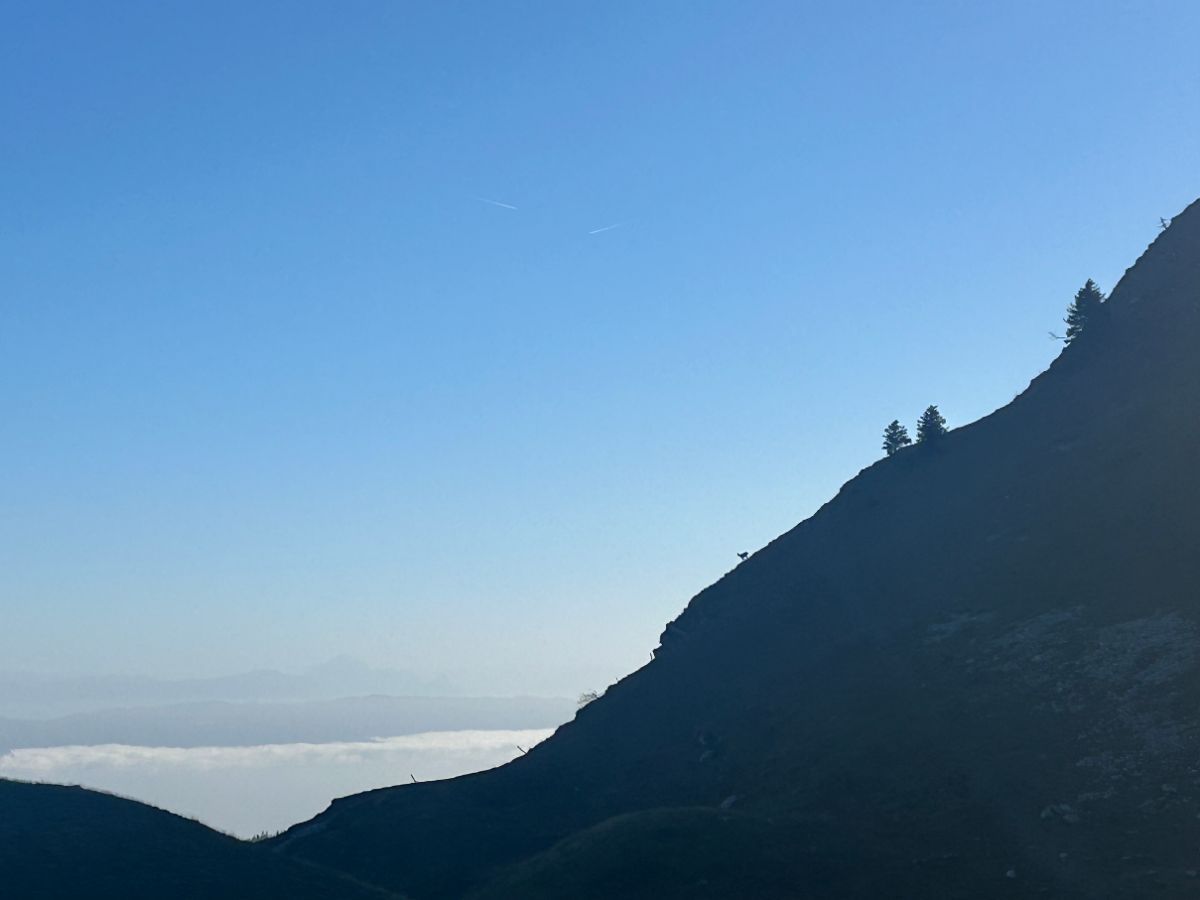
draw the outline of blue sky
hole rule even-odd
[[[1058,351],[1046,335],[1087,276],[1109,289],[1169,216],[1200,195],[1200,6],[1189,2],[831,4],[791,2],[131,3],[8,2],[0,6],[0,604],[0,668],[209,674],[263,666],[300,667],[344,652],[376,664],[450,673],[500,692],[595,688],[646,660],[664,622],[734,561],[809,514],[878,453],[882,425],[937,402],[954,426],[1008,402]]]

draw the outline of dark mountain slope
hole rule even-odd
[[[686,897],[695,900],[722,900],[731,896],[746,896],[761,900],[787,900],[795,896],[794,885],[800,876],[813,892],[830,887],[829,873],[836,868],[803,840],[803,835],[749,816],[707,808],[690,807],[643,811],[613,818],[564,840],[559,845],[503,873],[472,899],[511,898],[570,898],[574,900],[660,900],[671,897]]]
[[[423,898],[569,895],[561,854],[570,851],[583,867],[612,865],[602,846],[646,828],[636,811],[723,806],[748,819],[796,849],[785,863],[770,854],[744,858],[759,876],[777,879],[791,896],[1090,896],[1199,895],[1200,702],[1200,202],[1177,217],[1112,292],[1105,321],[1095,324],[1012,404],[928,447],[911,448],[862,472],[821,510],[697,596],[665,633],[656,661],[625,679],[526,757],[489,773],[348,797],[273,844],[278,849]],[[626,875],[666,896],[699,896],[694,877],[711,860],[699,849],[694,856],[646,854]],[[731,868],[722,896],[756,896]]]
[[[344,877],[289,860],[211,830],[195,822],[135,802],[74,787],[31,784],[0,780],[0,897],[16,900],[205,900],[384,900],[395,895],[356,885]]]

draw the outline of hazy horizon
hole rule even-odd
[[[347,656],[294,670],[258,669],[195,677],[162,678],[135,671],[68,674],[0,669],[0,725],[4,719],[42,720],[98,711],[146,708],[164,708],[197,703],[297,703],[377,697],[390,698],[500,699],[540,698],[573,700],[586,690],[602,690],[606,686],[576,673],[573,680],[584,686],[578,689],[563,689],[573,681],[568,676],[541,686],[531,681],[524,690],[459,673],[420,673],[399,669],[375,669]],[[0,728],[0,751],[4,744]]]
[[[15,0],[0,10],[0,895],[101,900],[557,899],[690,900],[723,897],[1191,896],[1200,882],[1191,830],[1200,818],[1200,524],[1200,355],[1200,3],[1172,0],[578,2]]]

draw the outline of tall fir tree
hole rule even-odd
[[[1102,305],[1105,301],[1105,297],[1093,280],[1088,279],[1083,287],[1079,289],[1069,307],[1065,321],[1067,328],[1065,341],[1068,345],[1078,339],[1087,326],[1099,318],[1102,312]]]
[[[905,426],[897,420],[893,420],[885,429],[883,437],[883,448],[889,458],[904,447],[912,443]]]
[[[946,420],[941,414],[936,405],[930,405],[919,418],[917,426],[917,444],[930,444],[936,441],[947,433]]]

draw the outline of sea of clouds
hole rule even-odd
[[[548,729],[431,732],[350,742],[272,744],[243,747],[154,747],[114,744],[17,749],[0,756],[0,778],[82,785],[119,794],[198,819],[216,828],[243,837],[280,830],[319,813],[335,797],[386,786],[452,777],[506,763],[553,733]]]

